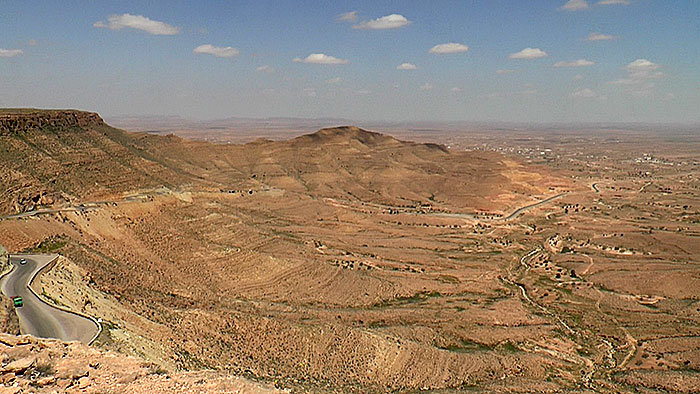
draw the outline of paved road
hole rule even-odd
[[[548,203],[569,193],[565,192],[563,192],[545,199],[522,207],[517,209],[506,217],[491,219],[498,221],[507,221],[512,219],[516,217],[525,211],[529,209],[537,207]],[[480,215],[468,213],[432,213],[429,215],[436,216],[456,218],[483,219],[483,215]]]
[[[0,219],[11,219],[22,218],[40,215],[45,214],[50,214],[62,212],[86,212],[98,209],[97,207],[91,206],[87,206],[79,205],[79,206],[63,208],[51,209],[44,209],[34,210],[6,216],[0,217]]]
[[[39,337],[60,339],[66,341],[78,341],[89,344],[98,331],[98,326],[94,321],[78,315],[58,309],[45,303],[41,300],[28,289],[29,282],[39,270],[51,262],[58,255],[12,255],[11,260],[14,266],[14,270],[2,278],[1,285],[2,293],[9,297],[22,296],[25,305],[16,309],[19,319],[21,332]],[[18,264],[21,258],[25,258],[28,262],[23,265]]]
[[[545,204],[553,200],[561,197],[568,194],[564,192],[540,201],[520,208],[516,210],[502,220],[510,220],[516,217],[523,212],[529,209],[537,207]]]

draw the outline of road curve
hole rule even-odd
[[[503,218],[502,220],[507,221],[512,219],[516,217],[523,212],[529,209],[537,207],[545,204],[551,201],[561,197],[567,194],[566,192],[563,192],[540,201],[532,204],[527,205],[517,209],[509,215]]]
[[[496,221],[508,221],[516,217],[525,211],[548,203],[569,193],[563,192],[545,199],[522,207],[517,209],[507,216],[494,219],[490,219]],[[448,213],[440,212],[438,213],[430,213],[429,215],[433,216],[437,216],[454,218],[483,219],[482,217],[476,214],[470,213]]]
[[[24,334],[30,334],[37,337],[59,339],[65,341],[78,341],[88,344],[92,342],[99,332],[99,325],[94,321],[85,317],[50,305],[39,298],[29,287],[31,282],[39,271],[59,256],[56,255],[12,255],[11,260],[14,269],[2,278],[0,285],[3,294],[9,297],[21,296],[25,305],[16,309],[20,324],[20,331]],[[26,259],[26,265],[18,263],[22,258]]]

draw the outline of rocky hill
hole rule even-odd
[[[0,214],[10,214],[34,209],[38,207],[66,204],[72,201],[108,198],[124,191],[165,184],[173,185],[189,181],[187,174],[183,174],[179,168],[170,166],[158,157],[148,153],[150,136],[127,133],[107,126],[97,114],[78,111],[0,110]],[[168,138],[159,138],[161,149],[167,149]]]
[[[73,110],[53,110],[17,109],[19,110],[0,109],[0,135],[4,135],[20,133],[26,133],[31,131],[49,129],[63,129],[71,127],[93,127],[105,125],[102,118],[95,113]]]
[[[216,145],[142,133],[130,133],[107,126],[97,114],[78,111],[0,110],[0,214],[12,214],[46,206],[66,205],[70,202],[113,199],[125,192],[160,186],[175,188],[185,184],[197,183],[219,188],[250,188],[262,183],[292,191],[309,193],[324,197],[344,197],[349,194],[363,200],[374,199],[399,204],[415,204],[429,199],[447,204],[485,209],[494,208],[490,203],[503,188],[528,193],[534,190],[533,186],[504,177],[501,172],[508,169],[497,155],[486,153],[450,153],[443,146],[399,141],[391,137],[353,127],[342,127],[326,129],[288,141],[264,141],[243,145]]]

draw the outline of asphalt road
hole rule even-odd
[[[12,272],[3,277],[0,285],[3,294],[9,297],[21,296],[24,302],[24,306],[16,308],[20,324],[20,329],[23,334],[30,334],[37,337],[60,339],[64,341],[79,341],[88,344],[98,332],[98,327],[95,322],[87,318],[53,307],[41,300],[28,289],[29,282],[39,270],[51,262],[57,255],[14,255],[10,257],[14,268]],[[23,257],[28,262],[23,265],[18,264]]]
[[[510,220],[516,217],[520,214],[529,209],[537,207],[546,204],[551,201],[555,199],[560,198],[568,193],[561,193],[556,195],[540,201],[520,208],[516,210],[502,220]]]
[[[491,219],[494,220],[507,221],[513,219],[522,213],[529,209],[537,207],[548,203],[569,193],[563,192],[545,199],[522,207],[517,209],[507,216],[501,218]],[[430,215],[436,216],[458,218],[481,219],[483,220],[483,217],[475,214],[467,213],[433,213]]]

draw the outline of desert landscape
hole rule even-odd
[[[11,253],[56,253],[61,256],[32,285],[51,303],[100,319],[103,328],[93,347],[142,359],[167,373],[212,370],[298,392],[464,392],[540,392],[697,391],[700,387],[699,295],[698,136],[678,130],[658,138],[638,138],[646,131],[600,130],[576,135],[552,131],[524,131],[513,134],[446,131],[426,134],[406,131],[395,137],[348,126],[330,128],[284,140],[255,140],[244,144],[214,143],[114,129],[96,114],[72,111],[4,111],[2,118],[3,214],[0,243]],[[4,320],[11,320],[12,308],[6,305]]]
[[[387,394],[700,394],[700,42],[698,1],[591,0],[523,1],[378,1],[310,2],[265,0],[156,2],[143,0],[62,2],[41,0],[4,3],[0,15],[0,394],[173,394]]]

